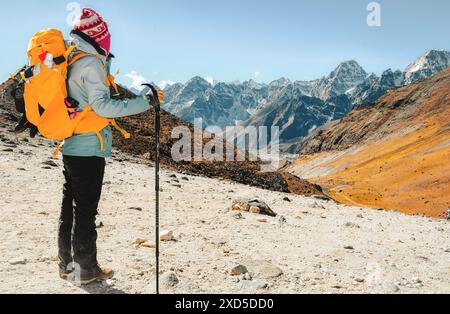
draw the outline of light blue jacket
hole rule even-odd
[[[79,102],[79,111],[82,111],[88,103],[94,111],[100,116],[107,118],[119,118],[138,114],[146,111],[150,109],[149,103],[144,96],[123,101],[111,99],[109,89],[106,85],[106,75],[103,66],[107,62],[105,56],[98,59],[93,56],[87,56],[82,58],[70,66],[67,81],[68,95]],[[62,150],[63,155],[69,156],[88,157],[111,157],[112,143],[112,134],[111,127],[108,126],[100,132],[104,142],[104,150],[101,151],[100,141],[97,135],[93,133],[76,135],[66,140]],[[98,54],[94,47],[76,35],[72,35],[71,43],[77,46],[77,50],[92,54]],[[106,65],[108,70],[110,65]]]

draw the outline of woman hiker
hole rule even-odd
[[[109,125],[100,132],[104,142],[102,146],[98,136],[93,133],[76,135],[66,140],[62,150],[63,156],[65,182],[63,190],[63,197],[58,236],[60,278],[65,279],[72,273],[77,276],[79,271],[80,278],[76,278],[83,285],[111,278],[115,275],[111,269],[102,269],[98,264],[96,242],[97,238],[96,225],[96,217],[102,189],[105,167],[105,158],[110,157],[112,148],[112,134]],[[150,109],[149,101],[146,96],[125,100],[117,100],[111,99],[110,90],[107,86],[105,68],[109,70],[111,37],[108,29],[108,25],[98,13],[91,9],[83,9],[79,18],[75,23],[71,35],[71,41],[77,48],[74,53],[81,52],[96,55],[101,57],[89,56],[83,57],[70,66],[67,81],[68,93],[70,97],[79,102],[81,111],[88,103],[96,114],[105,118],[117,118],[139,114]],[[159,90],[158,97],[162,102],[164,95]]]

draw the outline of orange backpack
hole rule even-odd
[[[64,140],[76,134],[95,133],[99,138],[102,152],[104,148],[104,143],[99,131],[110,125],[116,127],[126,139],[130,138],[130,134],[118,126],[114,119],[103,118],[96,114],[88,104],[82,112],[77,112],[71,105],[72,100],[68,97],[66,83],[68,67],[85,56],[94,56],[100,59],[100,56],[82,52],[76,53],[71,57],[77,46],[73,45],[67,48],[62,33],[56,29],[45,29],[35,34],[30,41],[27,52],[28,60],[28,67],[20,74],[25,83],[24,93],[26,117],[29,122],[36,126],[43,137],[54,140]],[[118,88],[114,81],[114,77],[108,74],[104,65],[107,86],[113,86],[118,94]],[[61,148],[62,143],[53,156],[55,159]]]

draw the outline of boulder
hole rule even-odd
[[[257,199],[239,199],[241,200],[236,200],[234,201],[232,206],[232,210],[237,211],[250,212],[256,214],[265,215],[273,217],[276,217],[277,215],[266,203]]]

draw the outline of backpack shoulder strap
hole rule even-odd
[[[108,73],[106,69],[106,65],[102,62],[101,62],[102,64],[103,70],[105,74],[106,78],[105,84],[109,87],[113,87],[116,93],[116,95],[120,95],[120,93],[116,83],[114,77]],[[73,64],[82,58],[89,56],[95,57],[99,60],[101,61],[101,57],[101,55],[97,54],[92,54],[84,52],[78,52],[72,57],[68,63],[68,67],[69,66]]]
[[[72,57],[68,63],[69,66],[73,64],[82,58],[89,56],[96,57],[98,59],[100,59],[100,55],[86,53],[84,52],[81,52],[77,53]]]

